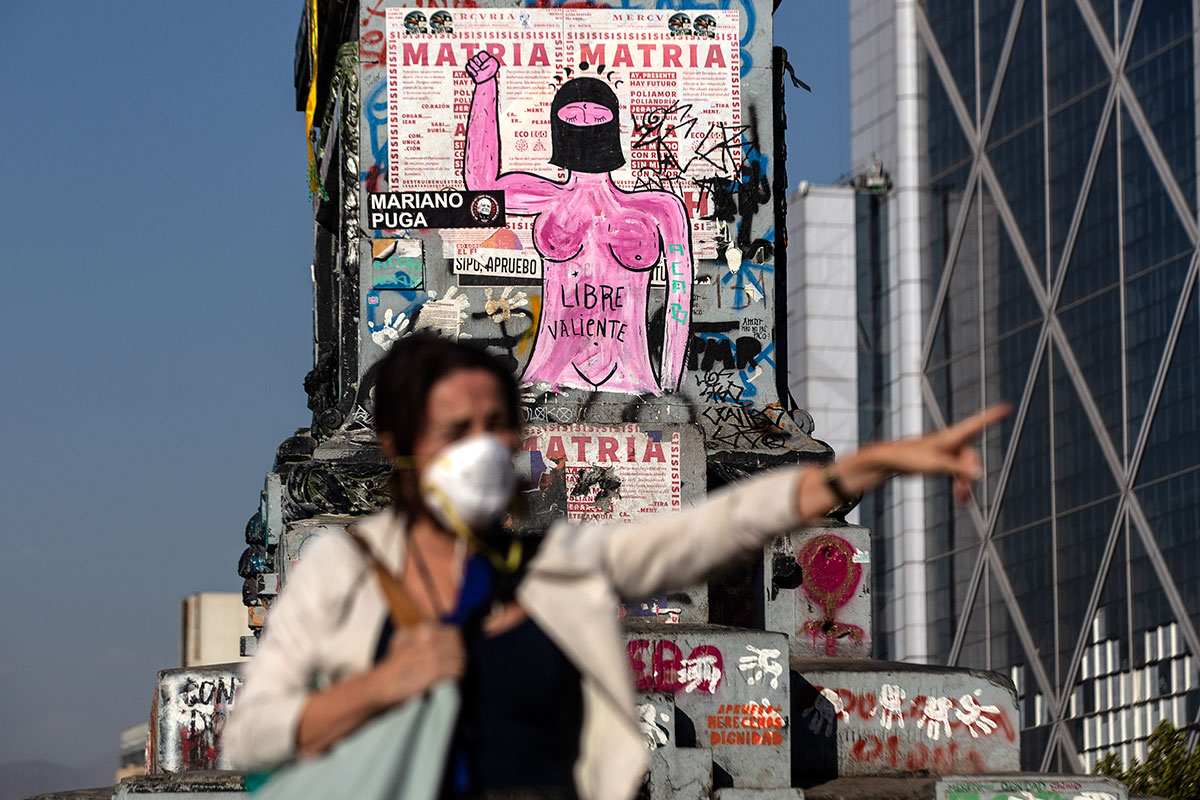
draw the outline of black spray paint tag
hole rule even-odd
[[[368,226],[375,230],[496,227],[505,226],[505,204],[503,191],[468,191],[445,190],[428,192],[418,191],[368,193]]]

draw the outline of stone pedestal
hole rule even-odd
[[[222,736],[228,714],[233,707],[241,685],[240,664],[219,665],[159,671],[150,724],[149,766],[153,774],[170,774],[209,770],[226,770],[231,767],[222,747]]]
[[[793,774],[798,785],[809,786],[838,777],[863,776],[915,776],[1014,772],[1020,768],[1016,694],[1011,682],[996,673],[904,663],[846,659],[795,659],[791,660],[794,725]]]
[[[827,519],[823,524],[793,533],[774,542],[764,553],[764,622],[767,629],[785,633],[790,639],[792,656],[800,657],[870,658],[872,644],[870,530]]]
[[[640,693],[639,712],[648,744],[656,751],[670,744],[663,767],[678,771],[682,752],[691,749],[704,751],[712,766],[713,784],[718,787],[773,788],[789,786],[792,724],[786,638],[778,633],[704,625],[664,625],[642,622],[627,624],[625,639],[635,686]],[[667,781],[671,774],[655,775],[652,767],[652,781]]]

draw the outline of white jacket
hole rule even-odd
[[[802,468],[789,468],[768,473],[721,490],[682,512],[650,516],[630,524],[559,522],[553,525],[517,590],[518,600],[541,629],[554,641],[582,674],[585,714],[575,781],[584,800],[625,800],[635,795],[647,768],[648,752],[634,715],[634,690],[616,607],[620,604],[702,583],[734,560],[757,552],[771,539],[798,527],[796,491]],[[249,769],[272,766],[296,755],[296,727],[310,691],[369,669],[387,607],[363,555],[347,535],[324,535],[313,542],[273,608],[256,657],[246,665],[243,686],[224,732],[224,745],[234,766]],[[398,575],[404,559],[404,518],[386,510],[364,519],[356,526],[385,565]]]

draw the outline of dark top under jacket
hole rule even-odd
[[[488,798],[547,797],[567,799],[576,797],[571,773],[578,756],[582,716],[581,678],[577,669],[531,618],[493,637],[481,634],[480,621],[496,597],[494,570],[487,560],[476,556],[468,561],[457,608],[444,619],[449,624],[462,625],[468,665],[461,684],[462,706],[449,759],[442,797],[447,798]],[[385,655],[394,628],[390,616],[385,619],[374,655],[376,663]]]

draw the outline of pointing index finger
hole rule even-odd
[[[972,440],[986,429],[1007,417],[1012,412],[1011,404],[1004,402],[994,405],[960,421],[947,430],[953,441],[959,444]]]

